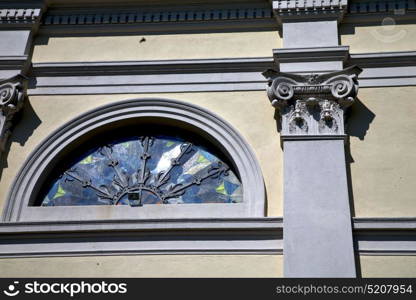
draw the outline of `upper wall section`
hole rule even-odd
[[[33,57],[33,63],[46,62],[101,61],[151,60],[184,59],[213,58],[242,57],[253,57],[270,56],[273,48],[280,48],[282,43],[277,31],[261,31],[258,32],[199,33],[189,34],[155,35],[100,36],[72,37],[53,37],[39,36],[35,42]]]

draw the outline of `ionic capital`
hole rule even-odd
[[[340,71],[323,74],[317,74],[301,75],[279,72],[272,70],[267,70],[262,74],[268,79],[267,94],[273,106],[279,110],[282,118],[282,135],[344,135],[344,115],[345,109],[353,103],[358,91],[358,82],[357,78],[362,70],[358,66],[353,66]]]

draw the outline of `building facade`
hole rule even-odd
[[[20,1],[0,1],[0,156],[0,202],[3,212],[0,228],[0,267],[2,277],[87,277],[416,277],[416,208],[413,186],[416,179],[416,118],[416,2],[412,0],[230,0],[226,1],[182,0],[133,1],[97,0],[24,0]]]

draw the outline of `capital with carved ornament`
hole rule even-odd
[[[8,139],[11,134],[11,130],[13,126],[13,122],[15,114],[22,108],[24,101],[24,97],[26,86],[27,78],[20,74],[15,76],[7,79],[0,80],[0,153],[5,151],[6,146]]]

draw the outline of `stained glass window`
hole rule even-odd
[[[150,204],[217,203],[235,203],[242,202],[242,184],[236,175],[224,161],[203,146],[191,143],[174,136],[153,135],[149,136],[125,139],[110,144],[95,148],[85,154],[62,173],[59,177],[54,179],[41,202],[42,206],[106,205],[121,205],[140,206]]]

